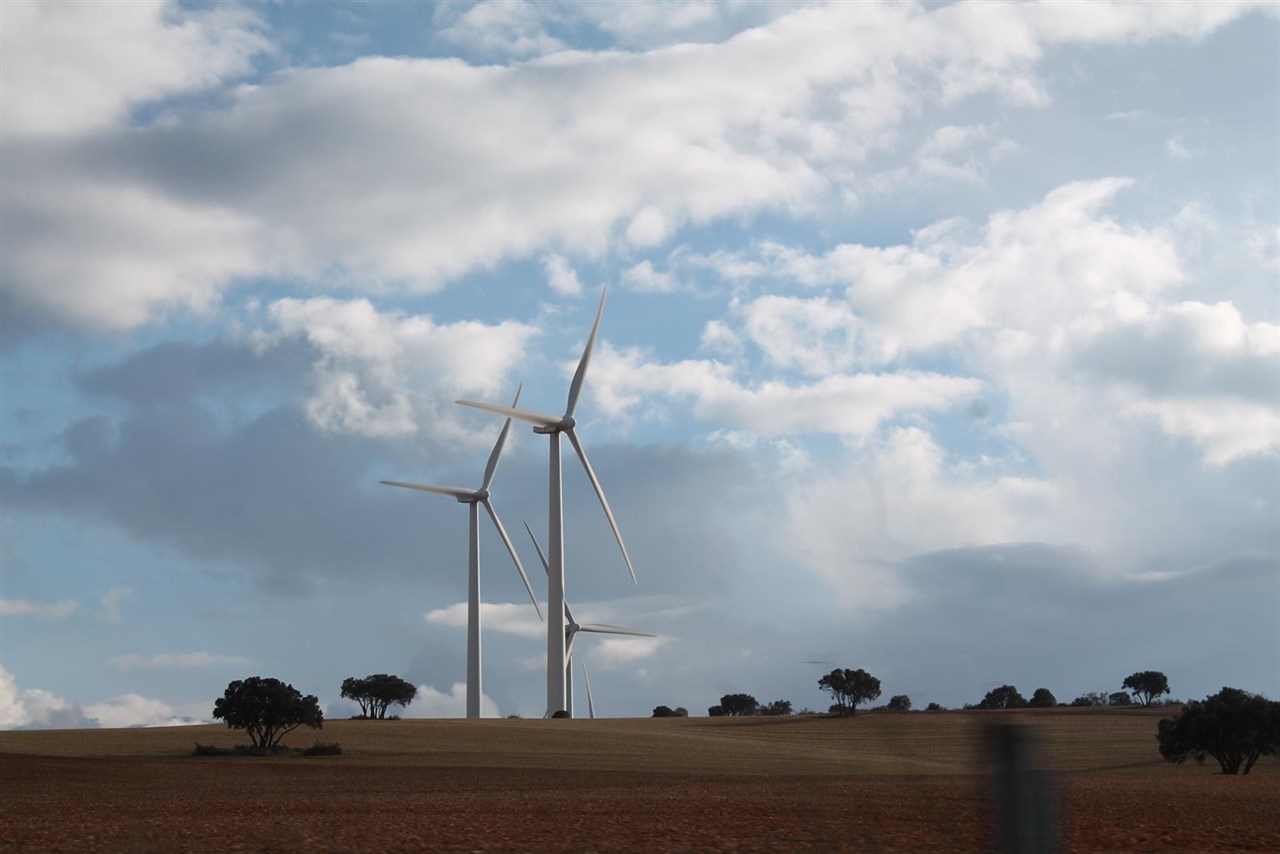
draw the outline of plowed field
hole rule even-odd
[[[322,740],[342,743],[342,757],[192,757],[194,742],[229,746],[244,739],[223,728],[0,733],[0,849],[22,851],[991,851],[996,841],[983,755],[983,725],[1012,718],[995,714],[943,713],[806,719],[567,721],[336,722],[325,726]],[[1280,762],[1263,758],[1248,777],[1223,777],[1206,765],[1167,766],[1155,752],[1154,729],[1160,714],[1136,710],[1130,713],[1078,711],[1019,715],[1040,733],[1042,764],[1055,771],[1063,849],[1073,851],[1280,851]],[[290,742],[304,747],[312,736],[293,733]]]

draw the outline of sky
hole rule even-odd
[[[600,716],[647,716],[659,704],[702,714],[728,692],[825,711],[817,678],[834,667],[866,668],[890,695],[957,708],[1004,684],[1072,697],[1115,690],[1136,670],[1166,672],[1173,697],[1197,699],[1228,685],[1280,698],[1280,27],[1275,3],[754,3],[738,2],[36,3],[7,0],[0,16],[0,727],[136,726],[205,721],[229,680],[273,675],[318,698],[330,719],[359,712],[338,695],[343,678],[388,671],[420,686],[406,716],[462,716],[465,691],[466,510],[442,497],[379,486],[382,478],[478,487],[502,419],[453,401],[485,400],[559,414],[603,290],[607,303],[576,420],[637,570],[634,586],[582,468],[565,464],[566,595],[578,619],[649,630],[656,638],[578,636]],[[545,632],[493,527],[482,526],[485,714],[536,717],[545,713]],[[521,521],[546,532],[546,443],[517,425],[491,489],[540,598],[547,588]]]

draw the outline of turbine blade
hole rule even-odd
[[[460,498],[470,498],[476,496],[476,490],[458,487],[434,485],[386,480],[382,480],[378,483],[392,486]]]
[[[537,539],[527,521],[524,521],[524,526],[534,544],[536,551],[545,570],[549,577],[550,573],[549,563]]]
[[[531,585],[516,551],[490,500],[486,498],[481,501],[484,506],[508,550],[522,579],[540,619],[544,619],[539,603],[532,589]]]
[[[572,416],[575,411],[601,321],[607,289],[602,291],[601,298],[590,335],[570,387],[565,417]]]
[[[546,557],[536,537],[527,521],[522,522],[533,543],[541,562],[549,578],[551,571]],[[564,608],[566,617],[569,623],[573,625],[574,621],[568,604],[566,601]],[[568,641],[570,649],[572,644],[572,634]]]
[[[581,444],[574,430],[570,428],[564,431],[569,438],[592,484],[612,529],[625,561],[634,584],[638,584],[632,563],[625,546],[615,518],[610,508],[602,488],[597,478]]]
[[[488,490],[497,468],[500,457],[510,431],[512,420],[509,416],[504,425],[487,464],[481,490]],[[512,407],[515,407],[518,403],[523,384],[518,387]]]
[[[584,678],[586,688],[588,703],[589,715],[590,719],[595,719],[595,715],[593,697],[585,657],[582,661]]]
[[[657,637],[656,634],[641,631],[633,629],[605,624],[579,624],[579,631],[598,633],[603,633],[634,636],[645,637]]]
[[[555,416],[491,404],[457,399],[454,403],[487,411],[512,418],[541,427],[552,427],[561,423],[562,418]]]

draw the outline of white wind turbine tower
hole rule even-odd
[[[469,586],[468,599],[466,717],[470,719],[479,719],[482,692],[479,536],[479,506],[483,505],[508,550],[535,607],[542,618],[540,606],[516,551],[491,501],[489,489],[511,426],[512,419],[508,418],[489,457],[481,486],[477,489],[383,480],[383,484],[453,497],[460,503],[467,504],[469,509]],[[519,388],[512,404],[518,403],[520,394]]]
[[[513,408],[462,400],[456,403],[489,411],[532,424],[535,432],[549,437],[549,503],[548,543],[549,571],[547,677],[547,716],[566,707],[564,585],[562,476],[560,434],[567,435],[589,478],[612,529],[634,584],[637,578],[616,522],[603,491],[575,432],[574,414],[602,317],[606,295],[603,291],[589,338],[570,386],[565,414],[560,417]]]
[[[566,702],[564,708],[572,718],[574,700],[572,666],[573,662],[573,643],[578,632],[598,633],[645,637],[657,637],[653,634],[629,628],[605,624],[579,624],[574,618],[567,601],[564,601],[564,612],[566,621],[565,634],[565,645],[566,649],[564,666],[566,689]],[[551,571],[546,557],[534,533],[526,520],[524,524],[541,561],[550,578]],[[595,718],[593,701],[591,695],[589,677],[584,659],[583,663],[584,677],[586,682],[590,717]]]

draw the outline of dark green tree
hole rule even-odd
[[[1132,674],[1123,681],[1122,688],[1128,689],[1138,698],[1142,705],[1149,706],[1156,697],[1170,692],[1167,676],[1159,671],[1143,671]]]
[[[1013,685],[1003,685],[988,692],[977,706],[981,709],[1013,709],[1027,707],[1027,702]]]
[[[1035,708],[1045,708],[1054,707],[1058,704],[1056,698],[1048,688],[1037,688],[1028,703],[1029,706]]]
[[[892,711],[909,711],[913,705],[908,695],[895,695],[887,702],[887,708]]]
[[[1114,692],[1108,695],[1108,700],[1107,705],[1112,706],[1127,706],[1132,705],[1132,699],[1129,693],[1124,691]]]
[[[222,698],[216,699],[212,715],[216,719],[225,720],[228,728],[246,729],[254,749],[269,751],[277,747],[283,736],[302,725],[319,729],[323,724],[323,714],[314,695],[303,695],[291,685],[274,678],[254,677],[229,683]]]
[[[652,715],[653,718],[668,717],[676,717],[676,711],[665,705],[661,705],[654,708]]]
[[[945,711],[945,708],[936,702],[930,702],[926,708],[926,711]]]
[[[1107,695],[1100,692],[1090,692],[1079,696],[1070,702],[1071,707],[1084,707],[1105,706],[1109,703]]]
[[[880,680],[861,668],[856,670],[836,668],[828,674],[822,677],[818,681],[821,690],[830,693],[834,700],[833,709],[840,715],[854,714],[858,705],[864,702],[872,701],[879,697],[881,692]]]
[[[746,694],[728,694],[721,697],[719,706],[723,709],[723,713],[728,716],[751,716],[757,714],[759,703],[753,696]]]
[[[771,716],[789,716],[793,713],[791,700],[775,700],[760,708],[760,715]]]
[[[389,705],[407,706],[416,696],[417,689],[413,684],[393,675],[385,674],[375,674],[362,678],[348,677],[341,684],[341,696],[359,703],[363,717],[384,720]]]
[[[725,716],[726,713],[722,705],[715,705],[708,708],[708,715],[711,717]]]
[[[1280,754],[1280,703],[1235,688],[1225,687],[1216,694],[1208,696],[1204,701],[1188,703],[1176,717],[1159,721],[1157,737],[1161,755],[1170,762],[1180,763],[1190,756],[1200,763],[1209,755],[1219,763],[1222,774],[1248,774],[1259,756]]]

